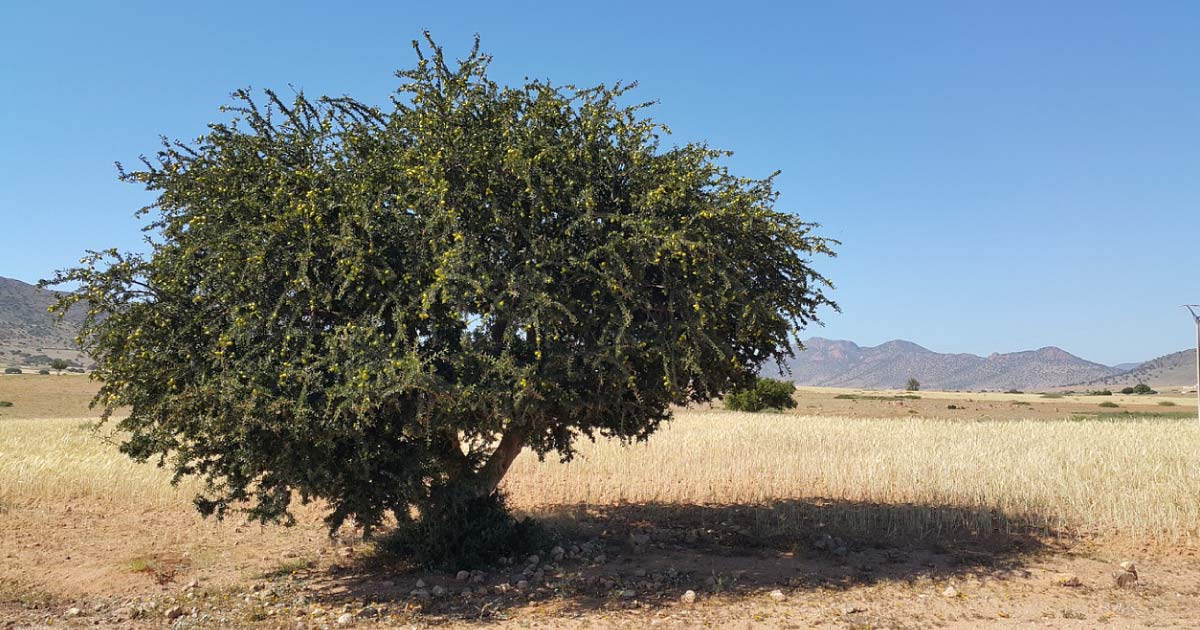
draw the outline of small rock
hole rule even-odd
[[[526,560],[527,564],[533,565],[537,565],[540,561],[540,557],[536,554],[532,554]]]
[[[82,609],[75,607],[70,607],[65,612],[66,616],[71,617],[79,617],[82,613]]]
[[[337,616],[336,623],[339,625],[347,625],[353,622],[353,616],[349,613],[344,613],[338,617]]]
[[[637,577],[646,577],[647,573],[646,569],[639,567],[634,570],[633,574]]]
[[[444,597],[447,593],[447,589],[441,585],[437,585],[432,588],[431,593],[434,597]]]
[[[845,615],[850,615],[863,612],[867,610],[864,606],[846,604],[848,605],[843,605],[840,609],[841,613]]]
[[[466,581],[471,577],[471,573],[465,570],[459,570],[456,575],[456,580],[461,582]]]
[[[692,590],[686,590],[680,598],[680,602],[687,604],[693,604],[697,598],[697,594]]]
[[[777,589],[772,591],[768,595],[773,601],[778,602],[786,601],[787,597],[781,590]]]
[[[415,585],[416,589],[422,589],[427,587],[427,586],[426,582],[422,579],[418,579]]]
[[[1068,573],[1059,573],[1054,576],[1052,580],[1055,585],[1067,587],[1077,587],[1082,585],[1080,578],[1074,574]]]
[[[632,589],[626,589],[619,592],[620,597],[624,599],[631,599],[637,596],[637,592]]]
[[[360,618],[376,618],[379,614],[379,610],[372,606],[366,606],[359,610],[356,616]]]
[[[181,607],[177,606],[172,606],[165,611],[164,616],[169,620],[174,620],[184,615],[185,611]]]
[[[431,595],[429,590],[422,588],[418,588],[410,592],[410,596],[416,599],[421,600],[425,600],[429,599]]]
[[[953,586],[949,586],[942,592],[942,596],[948,598],[957,598],[959,595],[959,591]]]
[[[485,580],[485,572],[478,570],[471,572],[470,577],[470,582],[474,584],[482,584]]]
[[[551,549],[550,555],[555,562],[558,562],[562,560],[566,554],[566,551],[560,546],[556,546]]]
[[[606,562],[607,558],[605,554],[601,553],[601,554],[596,555],[594,559],[595,562],[601,564]]]
[[[524,590],[528,587],[529,583],[527,580],[521,579],[516,582],[515,587],[520,590]]]

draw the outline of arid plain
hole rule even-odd
[[[1200,626],[1200,430],[1193,398],[1183,393],[1147,396],[868,391],[801,388],[791,413],[731,413],[717,406],[678,410],[674,421],[643,444],[587,443],[575,461],[564,463],[522,455],[504,485],[516,510],[544,522],[555,537],[538,556],[462,574],[413,571],[347,530],[330,539],[321,522],[320,506],[301,507],[293,528],[204,520],[190,506],[194,489],[186,480],[176,488],[154,464],[136,464],[121,456],[87,404],[95,385],[82,376],[0,376],[0,442],[0,624],[19,627],[326,627],[379,625],[401,627],[814,627],[897,628],[1005,626],[1095,627]]]

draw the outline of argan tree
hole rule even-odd
[[[752,379],[761,363],[782,360],[827,299],[829,284],[810,264],[832,244],[810,232],[814,225],[776,209],[772,179],[737,178],[719,163],[728,154],[701,144],[661,146],[665,128],[626,103],[629,86],[577,88],[536,80],[503,88],[486,76],[489,58],[478,49],[453,64],[427,35],[414,69],[398,72],[400,86],[386,109],[350,99],[234,93],[229,117],[193,143],[167,142],[135,171],[118,167],[122,180],[146,187],[157,199],[143,210],[148,253],[95,252],[43,284],[78,283],[57,308],[87,305],[79,342],[97,362],[93,376],[103,382],[93,404],[130,413],[119,421],[123,453],[207,482],[195,505],[206,515],[240,509],[263,521],[289,521],[292,501],[325,500],[332,529],[350,520],[369,531],[393,514],[402,523],[449,514],[456,503],[491,496],[521,450],[570,459],[578,438],[644,439],[670,417],[670,406],[706,401]]]
[[[59,375],[64,370],[70,367],[70,363],[64,359],[58,358],[53,358],[49,363],[49,368],[55,370]]]

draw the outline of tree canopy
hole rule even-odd
[[[78,283],[57,308],[87,308],[79,343],[94,359],[104,416],[124,407],[122,452],[207,482],[195,505],[206,515],[240,508],[261,521],[289,521],[291,501],[326,500],[333,529],[350,519],[369,530],[391,513],[402,519],[445,487],[489,496],[522,448],[569,459],[578,438],[644,439],[669,417],[671,406],[706,401],[752,380],[762,362],[783,360],[821,307],[831,306],[828,281],[811,266],[813,256],[830,255],[832,242],[813,234],[814,225],[777,209],[773,180],[737,177],[720,163],[727,153],[702,144],[660,145],[667,128],[647,117],[644,105],[625,105],[631,86],[579,88],[537,80],[506,88],[487,78],[488,57],[478,47],[455,63],[427,36],[387,108],[344,97],[234,93],[228,116],[195,142],[168,141],[136,170],[119,169],[121,178],[155,193],[155,202],[142,210],[149,252],[97,251],[44,284]]]

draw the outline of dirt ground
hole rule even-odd
[[[418,571],[376,554],[372,544],[352,534],[330,539],[320,523],[320,506],[300,511],[298,525],[289,529],[203,520],[186,505],[134,508],[116,500],[0,505],[0,627],[194,628],[245,627],[282,628],[366,627],[517,628],[659,627],[755,628],[1200,627],[1200,568],[1195,541],[1167,545],[1113,537],[1093,538],[1058,533],[950,532],[919,540],[903,540],[883,531],[867,537],[829,528],[821,514],[837,505],[774,506],[604,505],[559,506],[534,513],[554,536],[536,555],[468,573]],[[903,394],[806,388],[799,393],[797,413],[903,417],[910,415],[956,418],[961,404],[963,421],[988,417],[1061,418],[1065,415],[1122,411],[1189,412],[1185,398],[1111,397],[1118,409],[1098,407],[1091,399],[1047,399],[1035,394],[971,394],[920,392],[921,399],[891,398]],[[0,423],[7,417],[87,417],[86,401],[94,385],[82,377],[0,377],[0,399],[15,403],[0,410]],[[763,519],[803,513],[799,534],[770,538],[756,536]],[[1136,581],[1119,566],[1126,561],[1135,562]],[[1175,407],[1158,406],[1160,400],[1178,401]]]

